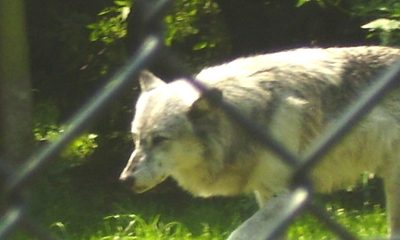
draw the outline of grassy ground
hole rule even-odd
[[[91,177],[61,176],[50,174],[36,184],[31,198],[30,215],[38,220],[54,234],[62,239],[103,240],[158,239],[216,240],[225,239],[234,228],[256,211],[257,207],[251,197],[244,197],[229,199],[196,199],[182,192],[154,193],[135,195],[113,182],[100,183],[95,181]],[[378,191],[373,189],[369,191],[344,192],[330,196],[319,196],[317,201],[324,205],[332,216],[358,236],[367,238],[386,235],[386,218],[382,204],[382,199],[376,197],[382,194]],[[298,217],[289,229],[289,239],[337,239],[331,232],[317,220],[310,215],[306,214]],[[13,235],[13,239],[34,239],[20,232]]]

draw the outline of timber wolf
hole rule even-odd
[[[253,192],[259,205],[262,209],[270,197],[285,190],[292,172],[283,162],[261,145],[234,122],[215,104],[210,103],[205,96],[183,78],[167,84],[149,72],[143,72],[140,77],[141,94],[137,102],[135,115],[131,127],[135,148],[119,179],[130,183],[133,189],[139,193],[150,189],[168,177],[172,177],[184,189],[197,196],[206,197],[218,195],[227,196]],[[355,100],[379,74],[399,59],[400,49],[385,47],[371,46],[365,47],[299,49],[241,58],[218,66],[206,68],[196,75],[196,79],[210,88],[217,99],[231,104],[243,114],[260,125],[287,148],[298,155],[302,154],[314,139],[339,117],[345,107]],[[327,192],[353,184],[365,170],[383,177],[391,236],[400,235],[400,90],[393,90],[311,171],[311,178],[317,192]]]

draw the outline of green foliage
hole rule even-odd
[[[363,1],[359,0],[354,2],[353,9],[356,15],[364,16],[371,21],[369,21],[361,27],[370,31],[369,37],[377,37],[383,45],[400,45],[400,3],[396,0],[373,0]]]
[[[65,126],[58,124],[59,111],[55,105],[48,102],[43,102],[35,105],[34,126],[33,133],[36,141],[40,143],[51,143],[63,134],[67,126]],[[63,169],[78,165],[84,163],[87,158],[93,153],[98,146],[96,141],[97,135],[93,133],[83,133],[69,144],[70,145],[63,150],[61,160],[58,162],[57,167],[59,169]]]
[[[187,38],[201,34],[202,38],[193,43],[192,50],[199,50],[207,48],[215,48],[221,37],[217,36],[215,32],[205,31],[202,21],[206,21],[207,18],[215,19],[215,17],[219,12],[218,7],[214,1],[210,0],[179,0],[175,2],[175,6],[170,14],[165,17],[165,21],[167,29],[165,39],[165,43],[167,46],[171,46],[175,43],[183,43]],[[126,20],[132,6],[132,11],[135,11],[135,7],[130,0],[114,0],[114,5],[104,9],[98,14],[99,20],[87,26],[91,31],[90,36],[90,41],[100,41],[106,44],[111,44],[116,40],[125,37],[127,32]]]
[[[69,168],[84,163],[87,159],[95,150],[98,146],[96,141],[97,135],[93,133],[84,133],[75,139],[65,148],[61,154],[61,160],[57,163],[56,168],[61,169]],[[57,124],[43,125],[42,123],[40,128],[38,125],[34,128],[34,135],[36,140],[40,142],[46,142],[50,143],[52,142],[62,135],[65,129],[65,126],[55,125]]]
[[[125,37],[127,33],[126,19],[130,11],[131,4],[130,0],[114,0],[114,5],[103,9],[99,14],[98,12],[99,19],[95,22],[87,26],[90,31],[90,41],[94,42],[99,41],[107,45],[113,43],[117,40]]]
[[[332,202],[328,203],[326,208],[333,218],[355,235],[364,238],[378,238],[387,235],[387,227],[385,210],[379,205],[374,205],[370,207],[361,206],[357,209],[350,209],[344,208],[339,204]],[[338,239],[333,232],[329,231],[329,229],[314,217],[308,214],[299,217],[289,229],[289,239],[303,240],[314,239]]]
[[[93,188],[86,186],[81,191],[90,188],[90,193],[73,199],[66,197],[71,193],[61,193],[62,197],[52,196],[48,198],[55,198],[51,208],[43,206],[49,217],[48,221],[52,222],[49,227],[56,235],[66,239],[99,240],[112,240],[116,239],[127,240],[139,239],[146,240],[221,240],[226,239],[230,232],[256,210],[245,210],[245,214],[237,214],[243,211],[240,202],[245,199],[222,200],[203,200],[186,198],[186,200],[177,205],[171,205],[170,201],[177,201],[176,196],[164,197],[156,197],[152,196],[144,197],[139,196],[130,198],[123,194],[111,190],[107,193],[97,187]],[[364,237],[380,237],[385,236],[387,227],[385,210],[379,204],[361,205],[354,209],[345,206],[331,197],[328,202],[323,202],[331,216],[357,236]],[[297,240],[320,239],[337,239],[334,233],[313,216],[308,213],[297,218],[288,230],[289,239]],[[118,200],[118,205],[112,204],[114,200]],[[246,197],[246,201],[250,202],[253,200]],[[86,211],[80,211],[84,206]],[[100,219],[97,215],[104,215]],[[197,226],[198,230],[192,226]]]
[[[84,162],[88,157],[92,155],[95,150],[98,146],[96,139],[99,135],[92,133],[84,133],[70,143],[70,144],[63,152],[63,156],[64,158],[69,160],[69,161],[73,160],[75,164],[80,164]]]
[[[399,45],[400,43],[400,21],[398,20],[383,18],[379,18],[362,26],[362,28],[367,29],[370,31],[369,37],[378,37],[383,45]]]
[[[224,239],[224,234],[206,224],[203,224],[201,234],[194,236],[190,230],[181,222],[171,222],[165,223],[161,221],[159,215],[155,216],[151,221],[147,221],[138,215],[132,214],[126,215],[113,215],[104,218],[105,229],[106,234],[100,238],[103,240],[126,239],[126,240],[135,239],[147,239],[170,240],[215,240]]]
[[[218,5],[212,0],[177,0],[170,14],[166,16],[165,21],[166,25],[165,44],[181,53],[188,59],[183,62],[188,62],[189,67],[195,69],[218,59],[230,52],[230,40],[222,21]]]
[[[325,0],[297,0],[296,6],[299,7],[300,7],[311,2],[317,2],[321,7],[325,7],[327,1]]]
[[[109,182],[103,177],[99,176],[95,178],[88,176],[87,169],[79,175],[64,172],[60,173],[46,172],[41,176],[39,183],[35,185],[32,194],[30,213],[38,222],[47,226],[51,232],[62,239],[97,240],[112,240],[116,239],[125,240],[139,239],[144,240],[224,240],[241,223],[254,213],[257,209],[254,199],[250,197],[202,199],[192,197],[176,190],[166,193],[147,193],[139,195],[135,195],[113,182]],[[375,201],[371,198],[363,200],[363,190],[357,193],[344,191],[333,195],[323,196],[318,195],[315,200],[324,207],[334,219],[358,236],[369,238],[385,236],[387,227],[385,210],[382,206],[382,202]],[[298,217],[289,228],[289,239],[297,240],[320,239],[338,239],[335,235],[315,217],[307,213]],[[372,196],[380,195],[376,188],[372,188]],[[31,239],[22,237],[15,240]]]
[[[104,218],[104,222],[106,233],[101,239],[107,240],[118,239],[163,239],[167,240],[172,239],[191,239],[191,233],[181,223],[175,222],[164,223],[160,220],[160,216],[156,216],[149,222],[138,216],[134,214],[120,215],[119,214],[110,216]]]
[[[346,2],[341,0],[298,0],[297,5],[301,6],[312,1],[318,2],[321,6],[329,4],[338,8],[342,11],[347,12],[355,16],[362,17],[366,20],[365,24],[361,26],[363,29],[367,29],[370,33],[367,38],[377,38],[382,45],[400,45],[400,2],[397,0],[355,0],[350,2]]]
[[[200,50],[206,48],[212,48],[216,46],[216,42],[215,35],[207,35],[202,27],[199,23],[200,18],[213,18],[219,12],[218,7],[214,1],[210,0],[176,0],[176,6],[171,14],[166,17],[165,21],[167,25],[167,31],[165,39],[166,46],[171,46],[175,42],[181,42],[185,39],[192,36],[202,33],[205,38],[198,41],[192,46],[192,50]]]
[[[353,0],[352,3],[351,8],[354,13],[363,16],[367,16],[370,18],[374,18],[386,16],[387,17],[399,17],[400,15],[400,3],[396,0]]]
[[[188,62],[188,67],[195,68],[201,63],[203,64],[217,58],[214,56],[224,56],[220,53],[225,53],[229,52],[230,46],[229,41],[222,23],[217,4],[211,0],[176,0],[174,7],[164,20],[166,29],[164,41],[166,45],[179,51],[187,58],[184,62]],[[130,11],[135,11],[135,4],[129,0],[114,0],[113,5],[105,8],[99,12],[97,21],[86,26],[90,30],[89,38],[92,43],[99,43],[103,45],[104,49],[99,51],[115,51],[118,47],[118,40],[125,38],[127,34],[127,17]],[[104,68],[103,75],[109,72],[108,68]],[[135,31],[135,29],[130,29],[130,31]]]
[[[353,209],[351,210],[343,208],[340,206],[336,206],[328,205],[327,207],[328,211],[332,213],[333,217],[341,224],[347,227],[352,232],[358,236],[363,237],[374,237],[383,236],[387,234],[387,226],[385,210],[379,205],[368,206],[362,211],[359,209]]]

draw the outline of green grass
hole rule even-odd
[[[386,234],[386,216],[384,210],[380,205],[369,206],[362,209],[351,209],[353,210],[342,208],[337,205],[333,207],[328,203],[327,209],[334,219],[335,219],[344,226],[351,232],[362,239],[365,238],[372,239],[375,237],[384,237]],[[317,219],[308,214],[306,214],[298,218],[291,227],[289,233],[289,239],[297,239],[301,240],[310,239],[337,239],[336,235],[328,230],[328,228],[320,223]]]
[[[194,198],[184,193],[175,190],[164,193],[151,193],[139,195],[135,195],[115,183],[108,181],[101,183],[96,182],[93,178],[72,175],[62,176],[50,174],[37,183],[31,198],[30,215],[39,221],[55,235],[63,239],[80,240],[129,240],[138,239],[151,240],[155,239],[166,240],[221,240],[226,238],[232,230],[256,211],[257,207],[251,197],[203,199]],[[365,195],[365,190],[354,193],[343,192],[330,196],[319,196],[317,201],[324,206],[336,220],[345,226],[356,235],[367,238],[386,235],[386,219],[381,199],[372,199]],[[338,239],[331,232],[316,219],[309,214],[305,213],[295,219],[289,230],[289,239]],[[13,235],[13,239],[35,239],[19,232]],[[381,193],[372,192],[372,197]]]

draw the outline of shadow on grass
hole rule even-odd
[[[249,196],[233,198],[219,198],[205,199],[195,198],[177,188],[172,181],[168,181],[150,192],[138,195],[134,194],[117,182],[117,176],[103,172],[95,173],[96,169],[85,166],[62,172],[47,172],[40,177],[31,191],[30,210],[30,215],[34,217],[45,227],[64,239],[99,239],[109,232],[121,230],[125,226],[118,226],[110,225],[110,221],[121,216],[136,216],[151,225],[152,223],[165,226],[169,223],[180,223],[174,227],[175,231],[181,226],[195,237],[204,234],[205,228],[210,228],[224,238],[236,227],[255,212],[257,208],[255,201]],[[316,195],[316,201],[326,206],[333,216],[344,224],[360,221],[369,221],[362,218],[363,213],[376,211],[376,206],[383,206],[383,198],[381,182],[374,178],[369,184],[362,188],[356,188],[351,191],[342,191],[328,195]],[[316,239],[315,236],[325,236],[325,239],[331,239],[332,235],[326,233],[326,229],[315,227],[318,221],[306,215],[298,218],[290,230],[291,239]],[[15,239],[28,239],[23,237],[18,232]],[[345,212],[345,217],[341,218],[340,212]],[[364,230],[356,230],[358,235]],[[125,227],[129,226],[129,217]],[[377,213],[382,214],[381,208]],[[373,220],[370,224],[377,224]]]

